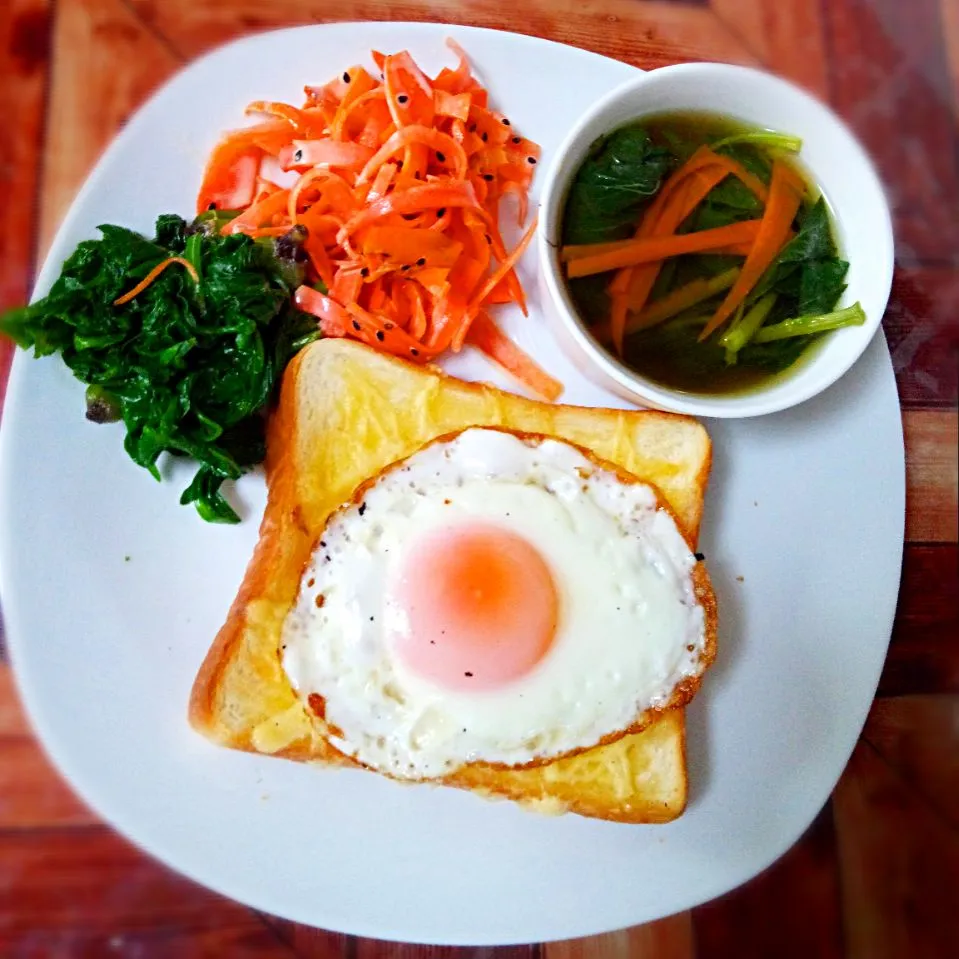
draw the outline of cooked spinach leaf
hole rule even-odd
[[[849,263],[839,258],[825,201],[821,196],[802,216],[798,233],[782,251],[753,290],[748,299],[751,303],[771,291],[775,291],[791,302],[782,306],[792,315],[804,315],[828,312],[834,308],[846,287],[845,278]]]
[[[570,188],[565,211],[563,242],[570,245],[624,239],[632,233],[639,219],[643,204],[658,191],[662,180],[675,161],[669,151],[654,145],[647,132],[642,127],[630,126],[616,131],[596,143],[581,166]]]
[[[287,362],[298,349],[319,335],[315,321],[293,308],[290,295],[302,278],[299,234],[264,244],[242,235],[220,236],[223,215],[213,211],[190,224],[172,213],[158,217],[154,241],[120,226],[100,226],[101,239],[82,242],[66,262],[50,293],[38,303],[0,315],[0,330],[37,356],[58,353],[77,377],[87,384],[87,417],[98,422],[121,418],[126,426],[125,449],[133,460],[160,480],[157,460],[163,452],[191,456],[200,466],[180,502],[193,504],[206,521],[237,522],[238,517],[219,491],[224,479],[235,479],[264,457],[264,410]],[[201,277],[198,284],[181,264],[172,263],[145,290],[121,307],[113,304],[159,264],[173,256],[185,257]]]

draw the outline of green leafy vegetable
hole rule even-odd
[[[596,143],[581,166],[571,186],[565,210],[563,244],[604,242],[629,237],[634,230],[645,202],[658,191],[663,178],[673,164],[673,158],[668,150],[655,146],[644,128],[630,125],[616,131]]]
[[[200,467],[181,499],[208,521],[237,522],[238,517],[219,491],[223,480],[236,478],[264,457],[264,410],[287,362],[298,349],[319,335],[314,320],[292,308],[291,293],[302,278],[301,235],[287,236],[267,246],[242,235],[219,236],[219,228],[230,216],[211,211],[190,224],[174,214],[159,216],[153,242],[121,226],[100,226],[101,239],[80,243],[45,299],[0,316],[0,330],[39,357],[58,353],[77,377],[87,384],[87,416],[100,423],[121,417],[127,430],[124,447],[132,459],[159,480],[157,461],[162,452],[192,456]],[[152,284],[122,307],[113,303],[170,256],[183,256],[195,267],[201,279],[197,285],[186,270],[175,265],[163,272]]]
[[[753,302],[772,290],[794,300],[792,315],[826,312],[834,307],[845,289],[845,277],[849,264],[839,258],[825,201],[821,196],[803,216],[798,234],[782,251],[750,294],[749,301]]]

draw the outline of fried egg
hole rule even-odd
[[[481,762],[511,767],[540,763],[608,741],[648,722],[657,710],[684,703],[713,655],[712,598],[693,573],[697,562],[674,519],[653,488],[596,463],[579,448],[556,439],[476,428],[436,441],[382,472],[328,520],[282,630],[282,667],[301,698],[325,723],[331,745],[360,763],[399,779],[440,779],[467,763]]]

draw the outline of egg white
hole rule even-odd
[[[286,619],[282,635],[282,664],[304,702],[313,692],[324,698],[332,745],[366,765],[399,778],[438,779],[467,763],[481,761],[513,767],[546,760],[590,746],[635,724],[647,711],[667,704],[681,681],[704,671],[705,617],[690,575],[696,561],[669,512],[657,506],[656,493],[646,484],[623,482],[615,473],[596,467],[575,447],[557,440],[531,442],[498,430],[472,429],[427,447],[381,474],[362,499],[332,514],[303,578],[298,599]],[[393,652],[393,638],[406,627],[401,611],[389,601],[389,588],[415,539],[460,522],[492,522],[528,539],[553,571],[561,611],[555,641],[545,658],[526,675],[500,688],[476,691],[450,691],[412,672]]]

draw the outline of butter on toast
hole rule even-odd
[[[269,426],[267,461],[268,500],[256,548],[235,601],[196,678],[189,706],[190,723],[200,732],[221,745],[305,761],[353,764],[327,742],[324,727],[296,696],[280,664],[279,639],[283,622],[297,595],[303,570],[327,518],[363,481],[437,437],[473,426],[497,426],[566,439],[657,487],[692,544],[697,538],[711,458],[711,445],[704,427],[688,417],[650,411],[620,411],[541,404],[482,384],[465,383],[434,370],[419,368],[346,340],[327,339],[301,350],[284,375],[279,405]],[[545,811],[568,812],[627,822],[664,822],[677,817],[685,808],[687,789],[683,711],[674,708],[641,732],[544,765],[508,771],[478,764],[459,769],[448,783],[489,796],[509,798]]]

